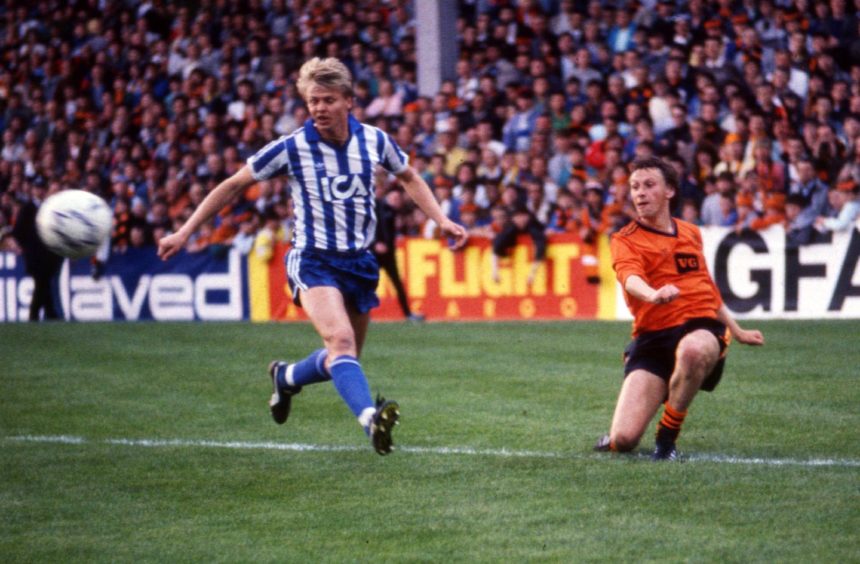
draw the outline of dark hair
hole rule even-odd
[[[666,161],[659,157],[648,157],[635,160],[631,165],[630,170],[631,173],[637,170],[644,169],[659,169],[667,185],[669,186],[677,193],[680,187],[680,180],[676,169]]]
[[[802,208],[806,207],[807,203],[803,196],[799,194],[789,194],[786,199],[786,204],[792,204]]]

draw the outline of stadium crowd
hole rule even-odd
[[[103,195],[115,212],[111,252],[150,244],[178,227],[207,193],[264,144],[301,126],[308,114],[293,84],[300,64],[312,56],[339,56],[356,78],[356,118],[390,131],[434,190],[446,213],[476,236],[493,239],[499,256],[518,233],[530,233],[540,254],[550,233],[573,232],[588,243],[623,226],[632,215],[627,186],[628,165],[634,158],[657,154],[673,162],[683,179],[675,213],[693,223],[755,230],[783,224],[793,242],[805,244],[827,231],[853,227],[860,208],[860,1],[696,0],[460,0],[456,75],[431,96],[418,95],[414,2],[387,0],[202,0],[194,4],[154,0],[43,0],[0,5],[0,229],[3,250],[16,248],[9,232],[23,203],[63,188],[82,188]],[[289,239],[292,213],[284,179],[258,183],[190,240],[188,250],[219,252],[229,247],[270,257],[273,243]],[[378,197],[394,211],[397,235],[437,237],[437,230],[389,179],[381,179]]]

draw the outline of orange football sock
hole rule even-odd
[[[664,405],[664,413],[657,427],[657,431],[656,436],[658,444],[673,443],[676,441],[681,429],[684,419],[687,415],[687,411],[682,412],[674,409],[666,402]]]
[[[659,424],[666,428],[679,431],[687,414],[687,411],[678,411],[673,408],[666,402],[664,405],[664,412]]]

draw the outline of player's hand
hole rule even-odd
[[[669,303],[677,298],[680,294],[680,290],[675,286],[671,284],[663,286],[654,292],[650,301],[655,304],[660,304]]]
[[[468,239],[468,233],[464,227],[446,218],[439,226],[442,233],[446,234],[454,240],[450,247],[453,251],[463,247],[466,243]]]
[[[734,335],[735,339],[740,343],[753,346],[761,346],[765,343],[763,335],[759,330],[747,330],[739,329]]]
[[[184,246],[187,241],[187,236],[184,236],[180,231],[161,238],[158,243],[158,256],[163,260],[167,260],[179,252]]]

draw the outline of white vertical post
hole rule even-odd
[[[417,79],[419,96],[432,96],[438,92],[443,80],[454,78],[458,51],[456,30],[457,18],[457,9],[456,0],[415,0],[416,19]]]

